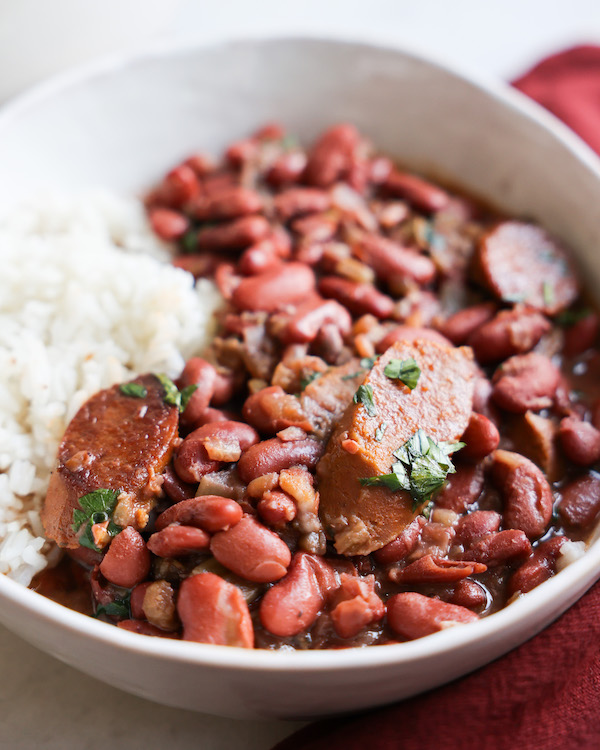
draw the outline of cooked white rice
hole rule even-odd
[[[72,199],[45,194],[18,211],[0,226],[0,485],[0,571],[27,585],[56,552],[44,539],[39,513],[62,434],[71,418],[86,399],[99,390],[143,372],[161,372],[176,376],[187,358],[202,351],[210,338],[212,314],[221,300],[213,284],[202,280],[195,287],[192,276],[165,263],[170,253],[150,232],[141,202],[101,192]]]

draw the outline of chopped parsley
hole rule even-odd
[[[94,616],[98,617],[102,615],[118,617],[126,619],[130,617],[130,593],[124,599],[117,599],[105,605],[98,606]]]
[[[155,376],[160,382],[164,390],[164,400],[167,404],[178,407],[179,411],[183,412],[187,406],[191,397],[198,387],[198,384],[191,384],[185,387],[180,391],[170,378],[163,374],[155,374]]]
[[[553,285],[549,281],[544,281],[542,286],[542,290],[543,300],[545,305],[550,306],[554,304],[555,300],[555,293]]]
[[[147,389],[140,384],[133,382],[128,383],[124,383],[119,386],[119,390],[126,396],[138,398],[143,398],[147,396]]]
[[[411,390],[415,388],[420,377],[421,371],[414,358],[411,357],[404,360],[396,359],[391,359],[384,369],[384,373],[388,378],[399,380]]]
[[[315,371],[310,373],[306,376],[300,380],[301,390],[305,390],[308,385],[309,385],[321,376],[324,373],[317,371]]]
[[[393,463],[389,474],[359,479],[363,486],[383,486],[393,491],[403,490],[409,492],[413,499],[413,511],[430,498],[435,491],[442,487],[448,475],[456,471],[449,455],[464,447],[464,443],[437,442],[419,429],[410,439],[392,454],[398,460]]]
[[[388,426],[388,423],[384,421],[379,426],[376,430],[375,433],[375,441],[380,443],[386,430]]]
[[[566,310],[559,314],[555,319],[558,324],[564,327],[569,327],[586,318],[591,314],[591,310],[588,308],[583,308],[578,310]]]
[[[283,150],[288,151],[298,147],[299,143],[297,136],[290,134],[284,136],[281,140],[281,146]]]
[[[180,241],[181,248],[184,253],[193,253],[197,252],[198,248],[198,234],[196,229],[190,229],[183,235]]]
[[[376,416],[377,411],[373,399],[373,387],[370,385],[360,385],[354,395],[353,402],[356,404],[362,404],[370,417]]]
[[[376,362],[379,357],[377,355],[372,357],[365,357],[360,360],[360,365],[363,369],[370,370],[374,366]]]
[[[96,551],[100,551],[93,540],[92,525],[108,521],[107,532],[114,538],[122,529],[113,522],[111,518],[117,503],[120,490],[97,489],[79,498],[79,508],[73,509],[73,521],[72,528],[76,533],[85,525],[84,531],[79,538],[80,545]]]

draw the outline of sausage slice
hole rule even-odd
[[[414,519],[413,502],[409,493],[376,486],[361,486],[359,479],[388,473],[395,459],[392,454],[419,429],[438,442],[458,440],[468,423],[472,408],[474,366],[471,349],[465,347],[457,348],[424,339],[419,341],[399,341],[392,346],[381,356],[362,384],[373,388],[374,416],[370,416],[364,405],[351,403],[331,436],[326,451],[318,466],[321,517],[325,528],[334,538],[338,553],[348,555],[366,555],[392,541]],[[415,359],[421,371],[417,386],[411,391],[399,381],[388,378],[383,371],[391,359],[405,360],[411,357]],[[381,435],[383,422],[387,426]]]
[[[499,298],[506,302],[522,302],[549,315],[553,315],[567,308],[578,297],[578,285],[572,264],[563,248],[544,230],[534,225],[515,221],[507,221],[499,224],[482,238],[476,260],[481,281]]]
[[[163,386],[155,376],[148,374],[137,378],[134,383],[146,389],[146,396],[138,397],[125,395],[117,385],[96,394],[84,404],[68,426],[58,452],[58,466],[52,475],[42,511],[42,520],[47,537],[55,541],[60,547],[78,548],[78,535],[73,529],[73,510],[78,507],[78,499],[93,490],[102,488],[120,490],[131,495],[134,507],[149,511],[161,487],[156,478],[170,461],[178,428],[178,408],[165,403]]]

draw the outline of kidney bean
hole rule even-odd
[[[269,526],[280,529],[283,528],[295,518],[297,513],[295,501],[287,493],[276,490],[272,490],[264,493],[257,506],[257,511],[262,520]]]
[[[247,398],[244,404],[243,411],[244,419],[255,427],[262,434],[274,434],[288,427],[295,426],[309,433],[312,429],[312,425],[303,410],[300,401],[294,396],[286,392],[279,386],[269,386],[258,391]]]
[[[200,189],[200,185],[197,177],[193,170],[186,164],[181,164],[173,169],[168,173],[159,187],[158,192],[159,201],[163,204],[173,208],[180,208],[198,195]]]
[[[179,389],[196,384],[197,388],[190,398],[181,418],[183,424],[192,424],[199,419],[208,406],[213,395],[217,376],[217,372],[214,366],[200,357],[192,357],[186,364],[177,382]]]
[[[260,603],[259,614],[262,625],[268,632],[281,637],[291,637],[307,629],[313,624],[324,604],[327,593],[335,584],[335,575],[326,562],[305,552],[299,552],[294,555],[286,576],[266,592]]]
[[[167,496],[174,504],[184,500],[194,497],[196,489],[196,484],[189,484],[181,480],[177,475],[170,464],[163,473],[163,478],[162,489]]]
[[[468,425],[461,439],[466,444],[462,449],[460,454],[462,459],[478,462],[495,450],[498,446],[500,439],[499,431],[492,421],[485,416],[476,412],[472,412]]]
[[[244,310],[273,312],[285,305],[301,302],[315,290],[315,279],[314,272],[305,264],[290,262],[271,269],[259,275],[244,278],[233,292],[233,302],[239,309]]]
[[[202,254],[198,253],[175,256],[171,261],[174,266],[182,269],[193,275],[197,279],[214,275],[218,266],[221,261],[221,256],[216,254],[203,252]]]
[[[107,580],[115,585],[130,588],[142,582],[148,575],[150,568],[150,554],[142,537],[133,527],[127,527],[114,537],[100,565],[100,571]]]
[[[566,537],[555,537],[538,545],[529,559],[518,568],[508,581],[508,594],[512,597],[516,592],[527,593],[552,576],[556,571],[555,567],[557,559],[563,544],[568,541]]]
[[[332,324],[337,328],[342,336],[349,335],[352,325],[352,319],[347,309],[334,300],[324,300],[319,299],[308,301],[298,306],[290,321],[281,334],[281,339],[284,344],[301,343],[309,343],[314,340],[322,327],[327,324]]]
[[[598,336],[599,322],[598,314],[591,313],[575,323],[571,326],[565,329],[565,333],[563,349],[563,354],[568,357],[577,356],[593,346]]]
[[[196,153],[188,157],[185,161],[185,165],[191,168],[198,177],[203,177],[215,171],[216,167],[214,160],[208,154]]]
[[[240,186],[234,186],[215,195],[201,196],[195,200],[189,210],[194,218],[201,221],[215,221],[233,219],[257,213],[263,209],[263,201],[259,194],[254,190]]]
[[[244,276],[254,276],[270,270],[277,266],[281,265],[282,257],[289,257],[281,255],[272,239],[266,238],[246,249],[243,253],[238,263],[238,269]]]
[[[271,229],[269,222],[263,216],[244,216],[220,225],[201,229],[198,233],[198,248],[205,250],[237,250],[245,248],[256,243],[267,236]]]
[[[432,329],[415,327],[405,325],[401,325],[394,328],[376,344],[376,349],[378,353],[384,353],[390,346],[399,341],[408,341],[413,342],[421,340],[431,340],[449,346],[453,345],[443,335]]]
[[[294,218],[308,214],[321,213],[328,210],[331,206],[331,197],[329,193],[325,191],[312,188],[291,188],[280,193],[274,198],[274,207],[279,219],[283,222],[287,222]]]
[[[382,281],[389,283],[390,279],[397,278],[412,281],[419,285],[425,285],[431,283],[436,277],[436,267],[430,258],[385,237],[373,234],[364,234],[357,243],[353,245],[353,252],[360,260],[372,267],[376,274]]]
[[[147,543],[148,548],[153,554],[163,558],[173,558],[207,551],[210,544],[210,536],[202,529],[191,526],[171,525],[151,535]]]
[[[203,475],[217,470],[221,461],[210,457],[207,448],[216,442],[226,446],[237,447],[241,453],[259,441],[259,436],[251,426],[241,422],[227,421],[219,421],[207,424],[195,430],[186,437],[176,453],[173,463],[176,472],[183,481],[190,483],[199,482]]]
[[[371,314],[381,319],[387,318],[392,314],[395,304],[390,297],[380,292],[371,283],[361,283],[347,279],[343,279],[336,276],[325,276],[319,282],[318,289],[323,296],[337,300],[355,315]]]
[[[491,567],[502,565],[510,561],[527,558],[531,553],[531,544],[524,532],[518,529],[508,529],[489,534],[472,544],[461,556],[467,560],[479,562]]]
[[[183,625],[183,639],[203,643],[253,648],[254,642],[254,634],[248,606],[239,588],[211,572],[204,572],[187,578],[182,582],[177,601],[177,611]]]
[[[133,619],[144,619],[145,617],[143,606],[143,602],[146,591],[152,582],[148,581],[139,584],[132,589],[130,597],[130,608]]]
[[[161,531],[174,524],[197,527],[211,533],[226,530],[236,525],[242,519],[242,511],[238,503],[234,500],[217,495],[203,495],[179,502],[167,509],[156,518],[155,527],[157,531]]]
[[[126,620],[122,620],[117,623],[117,627],[127,631],[149,636],[167,638],[176,639],[180,636],[171,632],[165,631],[158,628],[145,621],[141,620],[128,619]]]
[[[467,307],[450,316],[438,326],[439,329],[444,336],[449,339],[456,345],[460,345],[465,343],[471,334],[494,317],[496,310],[496,305],[490,302],[486,302],[472,306]]]
[[[230,144],[226,150],[225,157],[228,163],[234,167],[241,167],[244,163],[258,157],[260,146],[256,138],[251,138],[241,139]]]
[[[467,464],[457,464],[456,473],[449,475],[444,486],[435,496],[435,503],[436,507],[447,509],[459,513],[464,513],[469,505],[473,504],[479,497],[484,487],[484,475],[481,467]]]
[[[529,351],[538,343],[542,336],[550,330],[551,326],[550,322],[539,312],[522,308],[516,308],[512,310],[504,310],[500,312],[491,320],[478,328],[468,336],[466,343],[473,348],[477,360],[482,364],[488,364],[503,360],[513,355],[525,353]]]
[[[233,397],[238,386],[239,374],[225,368],[218,369],[213,392],[210,403],[214,406],[221,406],[229,402]]]
[[[310,470],[314,469],[325,448],[323,443],[311,438],[304,440],[289,442],[280,441],[277,437],[262,442],[250,448],[243,454],[238,463],[238,472],[243,481],[247,483],[262,475],[283,470],[298,465],[304,465]]]
[[[466,548],[488,534],[496,532],[500,529],[502,518],[500,514],[493,511],[475,511],[467,515],[460,517],[455,526],[456,532],[454,540],[456,544],[461,544]]]
[[[450,202],[450,196],[443,190],[437,186],[415,175],[393,169],[382,184],[389,192],[406,200],[420,210],[431,213],[443,210]]]
[[[266,175],[266,181],[271,185],[278,187],[286,184],[298,182],[306,166],[307,158],[304,152],[297,150],[293,150],[285,153],[278,157],[273,163]]]
[[[208,407],[199,414],[192,426],[196,429],[205,425],[217,422],[232,421],[232,413],[227,413],[219,409]]]
[[[299,242],[318,242],[325,243],[333,238],[338,228],[340,220],[337,215],[324,213],[325,214],[316,214],[296,219],[291,223],[291,229],[300,237]]]
[[[389,579],[398,583],[438,583],[453,582],[474,574],[485,572],[487,566],[478,562],[454,560],[449,560],[430,555],[425,555],[403,568],[394,568],[389,571]]]
[[[355,127],[349,124],[341,124],[330,128],[322,134],[313,147],[309,155],[304,175],[304,179],[307,184],[319,187],[327,187],[348,174],[353,162],[353,152],[360,142],[360,136]]]
[[[503,450],[497,450],[494,455],[491,470],[492,479],[497,486],[502,496],[504,504],[504,519],[507,529],[520,529],[530,538],[536,538],[544,532],[551,520],[553,504],[552,490],[541,470],[530,460],[519,454]]]
[[[529,410],[535,411],[551,406],[560,380],[560,372],[547,356],[533,352],[528,354],[512,357],[502,364],[495,373],[493,379],[494,386],[492,396],[495,404],[504,410],[516,413],[524,413]]]
[[[253,582],[266,583],[278,580],[286,574],[291,558],[289,548],[277,535],[258,522],[251,516],[245,515],[240,522],[228,530],[219,532],[212,537],[210,548],[213,555],[220,563],[240,577]]]
[[[336,591],[335,598],[336,603],[331,613],[332,623],[337,634],[342,638],[351,638],[355,636],[365,627],[381,620],[385,614],[385,605],[375,591],[375,577],[371,575],[362,578],[342,572],[340,588]]]
[[[579,527],[591,526],[596,517],[600,511],[600,478],[594,474],[590,474],[578,477],[565,485],[562,490],[562,497],[558,506],[559,515],[568,525]]]
[[[241,281],[241,277],[236,272],[235,266],[230,263],[220,263],[215,270],[214,279],[216,286],[223,297],[227,300],[231,299],[234,291]]]
[[[588,466],[600,459],[600,432],[591,424],[574,417],[566,417],[560,422],[559,436],[562,448],[568,459],[579,466]]]
[[[407,639],[414,639],[437,632],[449,626],[477,621],[479,619],[477,615],[466,608],[444,602],[438,599],[425,596],[415,592],[407,592],[392,596],[387,602],[387,616],[390,627],[397,634]]]
[[[158,207],[150,210],[149,215],[150,224],[155,233],[162,239],[166,241],[170,241],[178,239],[188,231],[190,224],[186,216],[176,211],[170,209]]]
[[[423,516],[419,515],[392,541],[383,547],[375,551],[373,555],[378,564],[385,565],[401,561],[411,553],[415,548],[419,540],[422,529],[426,522],[426,520]]]
[[[488,594],[485,588],[477,582],[469,579],[462,579],[457,584],[451,597],[450,603],[470,609],[483,609],[487,603],[488,599]]]

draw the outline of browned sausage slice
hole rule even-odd
[[[375,486],[361,486],[359,479],[389,473],[394,459],[392,454],[419,429],[438,442],[458,440],[468,424],[472,406],[474,368],[471,349],[456,348],[425,339],[419,341],[397,342],[387,350],[369,373],[363,384],[372,387],[375,416],[370,416],[362,404],[351,404],[344,413],[328,444],[326,452],[318,466],[321,517],[326,530],[333,536],[339,553],[349,555],[365,555],[385,545],[397,536],[414,518],[412,499],[408,493]],[[385,367],[391,359],[405,360],[411,357],[415,359],[421,371],[417,386],[411,391],[399,381],[388,378],[384,373]],[[376,431],[384,423],[388,424],[382,435]]]
[[[47,537],[64,547],[74,548],[78,547],[78,535],[73,529],[73,510],[78,507],[79,498],[95,489],[104,488],[123,491],[131,495],[134,510],[137,506],[143,511],[148,511],[161,487],[155,480],[170,460],[178,427],[178,408],[165,403],[163,386],[154,375],[144,375],[133,381],[146,389],[146,397],[125,396],[117,385],[96,394],[84,404],[68,426],[58,451],[58,467],[52,474],[42,513],[42,519]]]
[[[542,229],[534,225],[515,221],[507,221],[499,224],[482,238],[477,258],[481,280],[496,296],[506,302],[523,302],[550,315],[554,315],[568,307],[578,296],[578,286],[573,267],[564,249]]]

